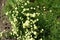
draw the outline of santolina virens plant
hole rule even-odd
[[[55,1],[49,0],[51,1],[47,0],[7,0],[6,4],[4,10],[5,8],[5,13],[9,18],[10,21],[12,25],[12,30],[11,35],[12,37],[16,37],[17,39],[18,40],[59,40],[60,36],[59,35],[59,28],[60,22],[59,19],[60,21],[59,16],[57,19],[57,15],[58,17],[60,12],[59,11],[60,6],[59,8],[59,1],[53,0]],[[55,4],[56,4],[56,5],[55,6]]]

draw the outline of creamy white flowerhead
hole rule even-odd
[[[28,21],[27,19],[24,24],[23,22],[23,28],[29,27],[30,23],[29,19]]]

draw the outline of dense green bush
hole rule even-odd
[[[59,3],[60,0],[32,0],[34,1],[30,0],[7,0],[6,4],[4,8],[5,15],[6,14],[9,18],[10,21],[12,25],[13,30],[12,28],[11,36],[12,38],[15,37],[18,39],[16,40],[60,40],[60,1]]]

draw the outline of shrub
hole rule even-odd
[[[49,0],[32,0],[34,1],[30,0],[7,0],[5,7],[4,6],[4,11],[7,16],[8,16],[10,21],[12,25],[12,29],[13,28],[11,33],[11,37],[16,37],[17,39],[18,40],[59,40],[60,38],[60,33],[59,35],[60,30],[59,32],[60,28],[59,30],[60,20],[59,22],[60,18],[60,13],[59,15],[60,11],[60,6],[59,8],[60,4],[59,0],[53,0],[55,1]]]

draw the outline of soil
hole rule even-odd
[[[11,25],[10,21],[9,21],[7,16],[2,12],[2,8],[4,7],[6,0],[0,0],[0,32],[3,32],[5,29],[5,31],[9,31],[10,33],[11,29]],[[4,37],[3,36],[1,40],[12,40],[12,39],[7,38],[9,39],[7,39]]]

